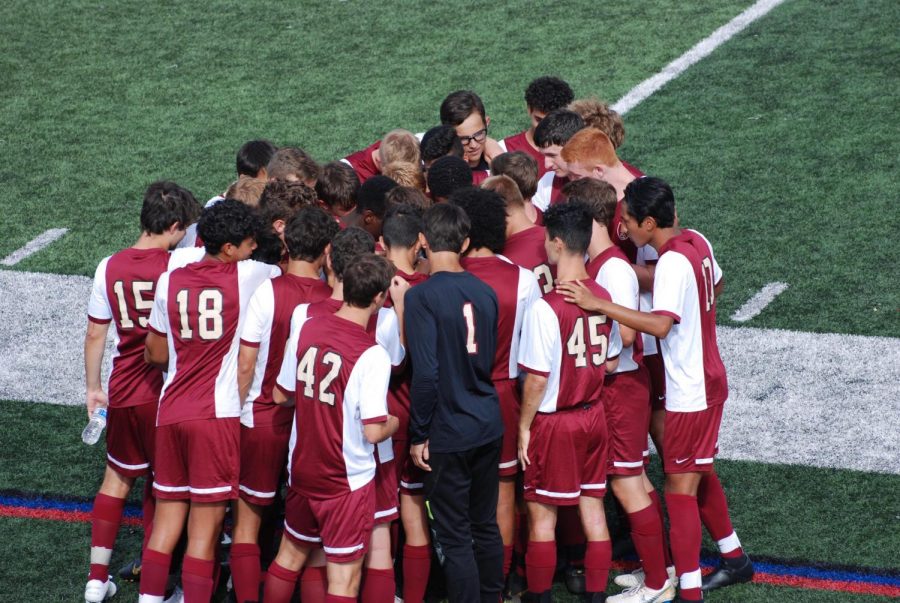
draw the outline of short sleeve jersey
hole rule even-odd
[[[376,165],[372,155],[377,152],[380,147],[381,141],[379,140],[363,150],[354,153],[341,160],[352,167],[356,173],[361,184],[373,176],[380,174],[380,171]]]
[[[613,302],[636,311],[639,307],[639,288],[636,274],[622,251],[617,247],[613,245],[601,253],[587,264],[586,268],[589,275],[602,287],[609,293]],[[613,373],[622,373],[637,370],[642,358],[643,343],[641,337],[636,336],[634,342],[631,346],[623,348],[619,356],[618,368]]]
[[[562,193],[562,189],[569,179],[559,177],[552,171],[548,171],[538,180],[537,191],[532,199],[532,203],[543,212],[551,205],[557,204],[564,201],[565,197]]]
[[[716,302],[714,288],[723,275],[714,257],[710,244],[701,234],[691,230],[683,230],[659,249],[659,259],[655,270],[652,312],[673,318],[674,324],[666,337],[660,340],[666,375],[666,409],[675,412],[696,412],[726,402],[728,391],[726,372],[718,351],[716,331]]]
[[[541,294],[536,278],[531,272],[499,256],[462,258],[462,266],[493,289],[498,301],[497,341],[492,374],[493,381],[513,379],[518,378],[518,353],[521,332],[525,311]]]
[[[272,396],[274,385],[284,357],[284,349],[290,333],[291,319],[294,309],[301,304],[321,301],[331,296],[331,288],[320,279],[289,274],[284,275],[263,283],[254,293],[247,310],[247,317],[241,333],[241,345],[259,348],[253,378],[246,402],[241,411],[241,423],[248,427],[259,425],[281,424],[291,421],[293,414],[290,408],[274,404]]]
[[[246,308],[255,290],[265,281],[280,274],[278,267],[250,260],[232,263],[211,260],[193,263],[164,274],[160,278],[148,327],[158,335],[167,337],[169,353],[167,378],[162,390],[157,425],[166,425],[196,419],[239,417],[241,404],[237,384],[237,358],[239,347],[239,336],[246,314]]]
[[[585,403],[599,402],[606,372],[605,361],[620,354],[621,341],[612,334],[612,322],[605,315],[587,312],[573,304],[567,303],[562,295],[554,291],[534,303],[527,314],[523,330],[518,362],[524,371],[545,377],[548,383],[538,411],[542,413],[551,413]],[[609,293],[591,279],[582,281],[598,298],[610,300]]]
[[[526,130],[519,133],[508,137],[501,141],[501,147],[507,152],[521,151],[526,153],[532,157],[537,161],[538,169],[538,178],[541,178],[547,171],[544,163],[544,159],[540,152],[528,142]]]
[[[144,362],[144,345],[148,329],[149,320],[158,279],[166,270],[169,253],[162,249],[140,249],[128,248],[101,261],[96,270],[88,307],[88,319],[94,323],[107,324],[115,320],[115,348],[112,358],[112,370],[108,384],[109,403],[114,409],[158,402],[163,382],[162,371]]]
[[[290,487],[307,497],[319,499],[339,496],[363,487],[374,478],[376,467],[374,455],[375,447],[364,438],[364,424],[387,421],[386,396],[390,374],[390,360],[387,353],[363,327],[332,314],[309,319],[300,330],[296,348],[288,350],[277,384],[286,392],[296,392],[296,418],[291,446]]]
[[[535,225],[520,232],[507,236],[502,255],[518,265],[532,271],[537,279],[542,293],[546,294],[553,289],[556,271],[554,266],[549,263],[544,245],[545,241],[545,227]]]

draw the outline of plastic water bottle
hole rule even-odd
[[[96,444],[99,440],[103,430],[107,423],[107,408],[101,407],[95,409],[90,420],[84,429],[82,435],[82,439],[85,444],[92,445]]]

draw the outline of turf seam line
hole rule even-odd
[[[746,322],[759,315],[774,299],[788,288],[788,284],[783,282],[773,282],[767,284],[750,299],[741,306],[737,311],[732,314],[731,319],[738,322]]]
[[[676,59],[668,64],[657,74],[645,80],[633,88],[611,107],[621,115],[624,115],[654,93],[679,76],[686,70],[710,54],[716,49],[755,21],[769,12],[778,5],[782,4],[785,0],[759,0],[726,24],[719,28]]]
[[[54,228],[44,232],[24,246],[0,260],[0,264],[7,266],[13,266],[30,256],[40,251],[55,241],[63,236],[68,232],[68,228]]]

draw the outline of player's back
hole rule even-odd
[[[546,294],[553,289],[555,276],[555,267],[549,263],[544,245],[546,237],[545,228],[536,225],[508,236],[505,243],[502,255],[514,263],[532,271],[537,279],[542,292]]]
[[[599,254],[585,265],[587,272],[595,281],[609,293],[613,302],[633,310],[639,310],[639,286],[635,272],[623,251],[614,244]],[[643,339],[637,335],[632,345],[622,349],[615,373],[631,372],[638,369],[643,356]]]

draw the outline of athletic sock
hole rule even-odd
[[[261,571],[260,564],[260,547],[253,543],[234,543],[231,548],[230,564],[234,590],[238,603],[243,603],[247,601],[258,601]]]
[[[364,568],[363,586],[360,598],[361,603],[381,603],[393,601],[395,594],[395,579],[393,569],[386,569]]]
[[[153,521],[155,512],[155,506],[156,500],[153,493],[152,482],[152,477],[149,473],[145,479],[145,485],[142,502],[142,522],[144,534],[142,546],[142,550],[147,549],[152,532]]]
[[[214,560],[205,560],[185,555],[182,567],[182,584],[185,602],[205,602],[211,599],[214,588],[213,576],[216,564]]]
[[[92,513],[92,525],[91,546],[89,580],[99,580],[106,582],[109,577],[108,569],[116,537],[120,526],[125,500],[98,493],[95,498]]]
[[[551,589],[556,566],[556,541],[544,541],[540,542],[530,541],[526,555],[526,575],[529,592],[538,594]]]
[[[513,545],[503,545],[503,572],[504,580],[509,573],[512,564],[512,560],[514,548]]]
[[[289,603],[293,595],[300,571],[291,571],[279,565],[277,561],[273,561],[268,568],[265,585],[264,600],[268,603]],[[306,598],[302,599],[306,603]]]
[[[403,548],[403,599],[405,603],[421,603],[424,599],[429,577],[431,562],[431,549],[429,545],[415,546],[406,544]]]
[[[349,597],[332,594],[327,594],[325,601],[325,603],[356,603],[357,598],[353,597]]]
[[[688,495],[667,493],[665,497],[670,519],[670,535],[672,552],[680,585],[680,595],[683,600],[702,600],[702,594],[700,589],[702,581],[700,570],[701,525],[696,497]]]
[[[327,573],[325,565],[315,567],[305,567],[300,575],[300,592],[302,603],[323,603],[326,601],[327,581]]]
[[[585,568],[586,590],[589,593],[601,593],[605,591],[612,562],[612,546],[609,540],[602,541],[587,541],[584,563]]]
[[[659,517],[662,533],[662,539],[663,551],[665,562],[667,568],[674,565],[671,554],[669,538],[666,530],[665,521],[665,511],[663,507],[662,500],[657,491],[654,489],[648,493],[654,504],[657,513]]]
[[[663,550],[663,543],[662,528],[656,508],[651,502],[649,506],[637,512],[628,514],[629,523],[631,527],[631,536],[645,573],[645,583],[648,588],[659,590],[664,586],[668,578]]]
[[[150,549],[144,549],[142,557],[142,567],[140,577],[139,593],[143,595],[158,596],[164,596],[165,593],[172,556]]]
[[[703,476],[700,482],[697,499],[701,521],[712,537],[717,543],[723,558],[737,559],[743,557],[743,551],[738,538],[733,529],[729,514],[726,496],[716,473],[712,472]]]

